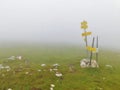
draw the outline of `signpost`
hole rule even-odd
[[[91,61],[93,56],[93,52],[97,53],[96,54],[96,61],[98,61],[98,37],[97,35],[96,42],[96,47],[94,47],[95,36],[94,38],[93,36],[92,45],[93,46],[88,46],[88,39],[87,41],[88,37],[86,37],[92,34],[92,32],[87,32],[86,30],[88,27],[87,23],[88,25],[87,21],[83,20],[85,21],[81,22],[81,29],[83,29],[85,31],[81,34],[83,38],[84,36],[85,38],[84,37],[86,45],[87,59],[88,57],[90,61],[89,65],[91,66]],[[89,55],[90,52],[90,57]]]
[[[89,35],[91,35],[91,32],[87,32],[86,29],[88,28],[87,21],[83,21],[82,23],[81,21],[81,29],[85,30],[84,31],[84,33],[82,33],[82,36],[86,36],[85,37],[86,48],[88,46],[87,37]],[[87,53],[87,58],[88,56],[88,50],[86,51]]]

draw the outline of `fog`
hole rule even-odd
[[[84,21],[85,19],[88,23],[89,29],[88,27],[87,31],[91,31],[93,34],[89,38],[93,39],[91,38],[94,36],[99,36],[99,42],[100,46],[107,47],[116,48],[120,48],[120,19],[120,1],[118,0],[0,0],[0,41],[1,43],[6,42],[33,42],[40,43],[38,42],[45,43],[66,43],[73,44],[84,45],[84,41],[82,36],[80,35],[83,31],[80,27],[80,22]]]

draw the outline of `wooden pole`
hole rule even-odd
[[[91,66],[92,55],[92,51],[91,49],[90,60],[90,64]],[[93,36],[92,47],[93,49],[94,46],[94,38]]]
[[[87,39],[87,34],[85,37],[86,44],[86,48],[88,46]],[[86,34],[86,29],[85,32]]]
[[[85,36],[86,48],[88,45],[88,41],[87,43],[88,39],[87,41],[87,35]],[[87,48],[86,50],[87,58],[89,58],[88,52]],[[86,34],[86,30],[84,30],[85,32]]]

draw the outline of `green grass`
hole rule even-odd
[[[11,69],[10,71],[6,71],[6,69],[4,69],[0,70],[0,90],[8,90],[6,89],[11,88],[14,90],[50,90],[50,84],[55,84],[54,90],[120,90],[120,53],[118,52],[106,50],[107,51],[101,50],[100,49],[99,58],[99,62],[98,60],[100,67],[98,68],[81,68],[79,63],[81,59],[85,58],[85,51],[79,47],[77,46],[69,46],[65,45],[53,46],[46,46],[30,45],[28,46],[23,46],[5,47],[1,47],[0,50],[0,61],[4,66],[8,65],[12,68]],[[51,66],[56,63],[60,64],[60,66],[57,70],[63,74],[63,79],[61,79],[55,76],[55,72],[50,72],[49,69],[54,67]],[[23,55],[23,60],[13,60],[13,61],[6,59],[9,57],[14,55],[15,56],[19,55]],[[69,71],[69,65],[73,65],[73,72]],[[42,67],[41,66],[42,62],[43,63],[44,63],[48,66]],[[112,65],[112,68],[104,66],[107,65]],[[38,70],[43,70],[39,73]],[[25,63],[27,59],[28,63]],[[28,72],[28,74],[25,73]]]

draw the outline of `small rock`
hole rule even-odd
[[[6,89],[9,90],[13,90],[10,88]]]
[[[41,64],[42,67],[46,66],[46,64]]]
[[[40,68],[38,71],[39,72],[41,72]]]
[[[58,77],[62,77],[63,76],[62,73],[56,72],[55,76],[56,75]]]
[[[104,65],[107,67],[112,68],[112,65]]]
[[[50,85],[52,88],[56,86],[53,84]]]

